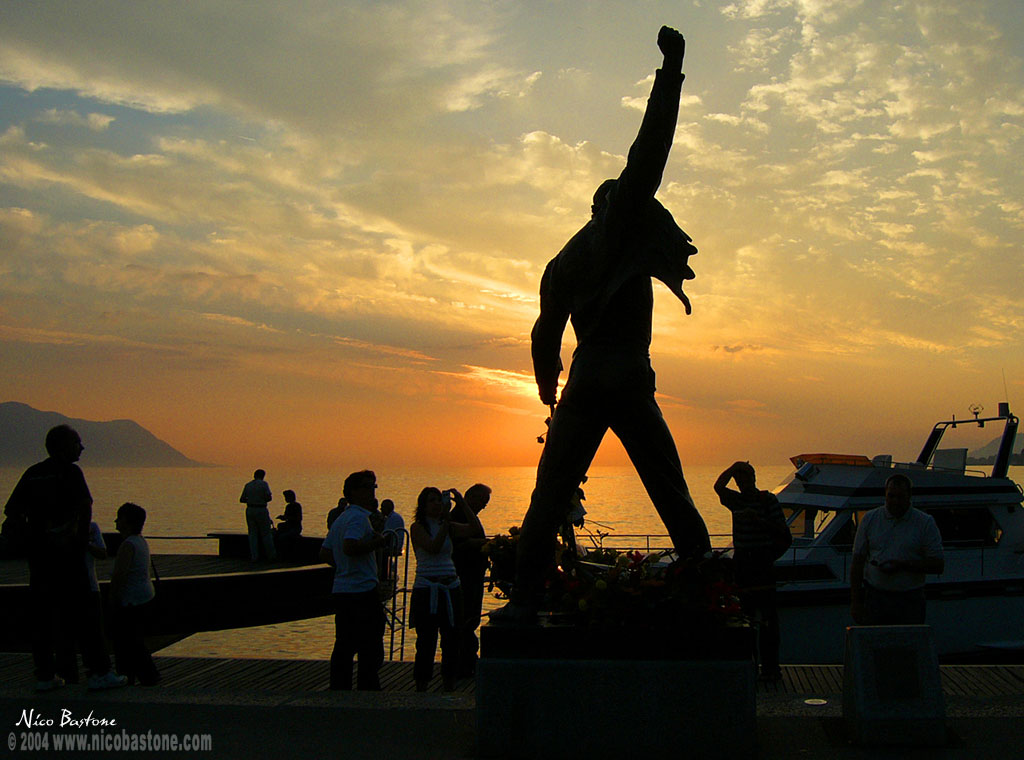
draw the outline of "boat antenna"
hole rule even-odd
[[[1005,366],[1002,370],[1002,376],[1004,388],[1004,400],[1008,403],[1009,401],[1007,385],[1006,381]]]

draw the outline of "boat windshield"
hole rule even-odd
[[[999,543],[1003,533],[1002,529],[988,508],[980,505],[963,508],[924,508],[926,512],[934,518],[941,534],[944,546],[948,548],[966,548],[982,546],[993,546]],[[829,544],[838,549],[848,551],[852,548],[858,524],[867,510],[843,510],[839,511],[809,507],[796,508],[784,506],[783,511],[794,539],[816,540],[835,520],[837,524],[828,539]]]
[[[835,548],[841,551],[851,551],[854,540],[857,526],[865,511],[837,510],[811,507],[795,508],[785,506],[783,510],[794,539],[798,541],[802,539],[807,543],[812,542],[827,531],[832,532],[827,541]]]
[[[835,510],[821,509],[811,507],[805,508],[798,508],[784,507],[783,510],[787,523],[794,538],[814,539],[824,530],[836,515]]]
[[[1002,530],[987,507],[983,506],[972,507],[925,509],[935,520],[944,544],[948,548],[965,548],[997,545],[1002,536]]]

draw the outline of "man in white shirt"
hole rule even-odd
[[[261,544],[266,559],[272,561],[276,559],[276,551],[273,540],[272,525],[268,505],[272,498],[271,490],[265,479],[265,470],[257,469],[254,473],[253,479],[245,485],[239,500],[246,505],[246,519],[251,561],[259,561]]]
[[[934,520],[930,515],[911,507],[912,483],[906,475],[896,473],[885,482],[885,506],[869,511],[860,522],[855,539],[851,567],[851,613],[855,623],[867,625],[898,625],[921,624],[925,622],[925,575],[942,573],[944,566],[941,536]]]
[[[380,690],[378,671],[384,660],[383,636],[385,625],[385,613],[379,597],[375,550],[386,543],[384,536],[373,529],[369,516],[377,510],[375,491],[378,485],[373,471],[365,470],[349,474],[342,491],[350,504],[333,523],[321,548],[320,559],[336,568],[332,590],[336,613],[335,618],[336,638],[330,664],[330,688],[334,690],[351,690],[352,684],[353,656],[358,655],[357,687],[362,690]]]

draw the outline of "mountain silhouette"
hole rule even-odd
[[[997,454],[1002,439],[1001,436],[995,438],[987,444],[981,448],[969,451],[968,456],[972,458],[985,459],[983,458],[993,457]],[[1015,441],[1012,449],[1012,453],[1017,454],[1021,453],[1024,448],[1024,433],[1017,433]]]
[[[995,438],[983,447],[968,451],[967,464],[976,466],[994,464],[1001,442],[1002,436]],[[1017,433],[1010,455],[1009,464],[1016,466],[1024,465],[1024,433]]]
[[[55,412],[40,411],[20,402],[2,402],[0,406],[0,466],[23,467],[42,460],[46,457],[44,442],[47,431],[58,424],[68,424],[80,433],[85,449],[81,462],[85,466],[135,467],[192,467],[204,465],[189,458],[132,420],[118,420],[103,422],[70,418]]]

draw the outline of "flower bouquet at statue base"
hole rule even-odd
[[[601,548],[591,550],[584,558],[560,545],[545,581],[543,596],[539,603],[540,625],[576,628],[579,641],[594,649],[623,648],[640,650],[644,658],[711,657],[721,656],[733,659],[746,657],[753,645],[753,632],[747,617],[742,613],[731,557],[713,552],[698,559],[675,559],[671,550],[644,553]],[[506,536],[496,536],[488,545],[487,552],[491,560],[490,584],[500,597],[508,597],[515,577],[515,550],[518,531],[514,529]]]

